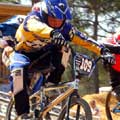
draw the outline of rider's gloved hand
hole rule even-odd
[[[63,36],[60,32],[52,31],[51,35],[52,41],[51,40],[52,43],[60,46],[64,46],[68,48],[69,46],[68,42],[64,40],[66,39],[63,37]]]
[[[110,53],[109,49],[105,48],[102,48],[101,50],[101,54],[106,57],[103,58],[104,62],[104,63],[113,65],[114,64],[116,63],[115,58],[115,56],[114,55]]]
[[[116,63],[115,58],[113,55],[112,57],[108,57],[106,61],[108,64],[114,65]]]

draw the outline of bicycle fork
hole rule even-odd
[[[79,79],[75,79],[72,84],[69,85],[72,86],[74,89],[73,93],[68,97],[68,100],[66,112],[67,113],[66,120],[70,120],[69,119],[70,114],[69,116],[70,113],[70,107],[72,106],[70,106],[72,102],[72,99],[75,95],[76,99],[79,99],[80,98],[77,92],[78,90]],[[77,117],[76,120],[78,119],[80,110],[80,106],[77,106],[77,114],[76,112]]]

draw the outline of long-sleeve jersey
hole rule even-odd
[[[62,34],[66,41],[69,41],[74,42],[74,43],[90,50],[97,54],[100,54],[102,46],[99,44],[94,40],[90,38],[89,38],[79,31],[72,26],[69,21],[66,21],[64,25],[60,28],[58,29],[54,29],[50,27],[44,19],[40,11],[32,11],[26,18],[22,24],[21,24],[16,33],[16,38],[18,43],[15,48],[16,48],[17,51],[21,51],[30,52],[35,51],[42,48],[50,43],[51,43],[51,39],[50,35],[53,30],[60,32]]]

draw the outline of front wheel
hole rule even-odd
[[[117,120],[120,120],[120,101],[117,100],[116,96],[114,91],[110,91],[107,95],[106,100],[105,107],[107,118],[109,120],[115,120],[113,119]]]
[[[12,97],[9,103],[7,108],[5,120],[17,120],[18,118],[15,108],[15,102],[13,98]],[[39,104],[39,99],[38,101],[34,98],[32,99],[30,99],[29,103],[30,101],[30,112],[33,113],[34,113],[34,112],[36,108],[38,104],[39,106],[38,102]],[[48,120],[48,117],[49,117],[49,120],[52,120],[50,119],[49,114],[48,114],[45,119],[46,120]],[[36,114],[37,114],[37,113],[36,112]],[[38,114],[39,114],[39,113],[38,112]]]
[[[64,106],[59,116],[58,120],[92,120],[92,115],[91,110],[89,105],[84,99],[80,98],[81,99],[77,99],[70,104],[70,107],[68,111],[67,110],[68,106],[66,105]],[[69,113],[69,115],[65,114],[68,113]]]

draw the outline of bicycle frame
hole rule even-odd
[[[34,92],[33,95],[30,96],[30,100],[31,99],[36,96],[39,97],[41,96],[41,99],[42,99],[43,96],[44,98],[45,92],[58,89],[68,88],[65,92],[59,95],[47,105],[43,107],[42,105],[41,107],[40,118],[44,118],[49,111],[53,109],[52,108],[60,103],[64,100],[68,98],[69,98],[67,102],[67,104],[70,104],[71,101],[70,96],[74,94],[74,92],[76,96],[79,97],[81,96],[78,95],[79,81],[80,81],[77,77],[76,79],[76,67],[75,69],[76,65],[75,62],[76,58],[74,57],[73,60],[74,61],[73,68],[75,76],[74,74],[73,78],[74,77],[72,82],[68,82],[59,84],[57,86],[55,85],[56,86],[53,85],[49,87],[41,86],[43,81],[44,81],[43,78],[44,78],[43,76],[39,78],[39,80],[35,83],[37,83],[34,88],[34,90],[33,88]],[[82,73],[82,74],[86,75],[91,74],[91,69],[93,73],[93,69],[95,68],[95,64],[94,66],[93,63],[90,63],[89,70],[90,68],[89,72],[86,72],[86,71]],[[88,65],[88,62],[92,62],[88,60],[90,59],[86,56],[86,60],[88,59],[87,63],[86,64]],[[77,58],[79,56],[77,56],[78,54],[74,54],[74,56],[76,55]],[[41,101],[41,103],[45,103],[42,100]],[[79,59],[77,62],[79,63]]]
[[[58,97],[45,107],[41,115],[44,117],[47,113],[49,111],[55,106],[60,103],[67,98],[69,97],[67,96],[70,96],[77,88],[78,90],[77,85],[78,87],[77,83],[78,85],[78,80],[76,80],[68,84],[65,84],[67,88],[68,86],[69,88],[67,91],[60,95]]]
[[[59,89],[68,88],[67,91],[66,91],[60,95],[46,106],[44,107],[43,108],[43,109],[40,115],[41,117],[45,117],[45,116],[47,113],[48,112],[55,106],[57,105],[67,98],[68,98],[68,95],[69,97],[72,93],[76,92],[77,89],[78,91],[79,80],[77,79],[73,80],[75,81],[65,83],[55,86],[52,85],[52,86],[45,88],[47,87],[43,87],[41,91],[41,89],[32,95],[30,98],[31,99],[36,96],[39,92],[42,93],[43,93],[53,90]]]

